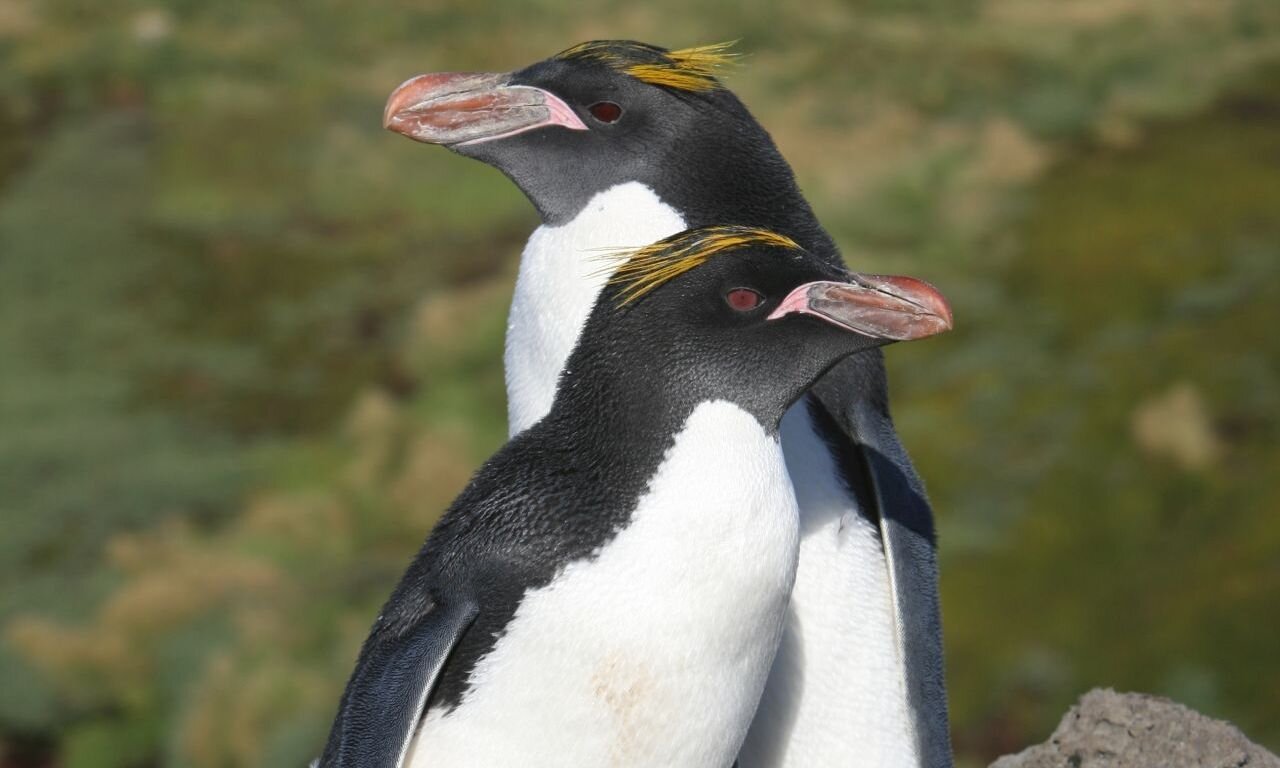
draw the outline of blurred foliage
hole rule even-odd
[[[949,670],[957,750],[973,763],[1042,739],[1071,699],[1094,684],[1159,692],[1238,723],[1254,738],[1280,746],[1280,659],[1274,651],[1280,583],[1280,342],[1274,332],[1280,282],[1280,6],[1272,0],[823,0],[790,10],[773,3],[505,3],[483,10],[459,2],[0,0],[0,520],[0,765],[90,768],[301,765],[318,750],[356,649],[381,601],[442,508],[506,431],[499,353],[515,256],[536,219],[520,195],[497,171],[381,132],[382,99],[406,76],[428,70],[514,68],[584,39],[628,36],[677,46],[740,37],[749,56],[730,82],[776,136],[820,214],[858,268],[922,274],[945,287],[962,328],[946,339],[891,351],[896,416],[939,509]]]

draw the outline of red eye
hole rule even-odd
[[[747,288],[737,288],[729,290],[725,295],[725,298],[730,307],[737,311],[744,312],[753,310],[760,306],[764,301],[764,297],[757,291]]]
[[[622,109],[618,104],[606,101],[602,101],[591,105],[588,109],[592,116],[601,122],[606,123],[614,123],[622,116]]]

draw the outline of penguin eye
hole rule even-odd
[[[747,312],[758,308],[764,301],[764,297],[758,292],[749,288],[735,288],[728,291],[725,295],[725,299],[729,306],[733,309],[740,312]]]
[[[622,116],[622,109],[617,103],[606,101],[602,101],[589,106],[588,110],[593,117],[603,123],[607,124],[616,122]]]

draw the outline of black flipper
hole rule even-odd
[[[862,475],[870,479],[869,497],[875,502],[889,574],[897,634],[897,646],[906,670],[906,699],[921,766],[949,768],[953,765],[946,698],[935,535],[932,513],[923,485],[897,435],[889,412],[882,368],[864,354],[843,363],[818,382],[812,392],[858,448],[865,465],[865,474],[845,469],[851,481]],[[878,397],[853,397],[857,392],[876,393]]]
[[[452,605],[433,604],[405,631],[395,631],[381,617],[363,647],[342,699],[319,768],[401,768],[430,694],[450,652],[475,618],[478,609],[471,602]]]

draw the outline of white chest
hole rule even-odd
[[[764,696],[741,754],[740,768],[805,768],[809,766],[836,765],[852,768],[920,765],[908,724],[904,669],[897,645],[888,569],[877,529],[861,515],[840,478],[830,451],[816,432],[804,401],[787,412],[781,426],[782,444],[800,508],[801,535],[799,565],[792,595],[790,616]]]
[[[591,559],[568,564],[547,587],[528,593],[492,652],[476,666],[473,688],[450,715],[430,714],[424,723],[408,764],[412,767],[493,765],[552,766],[729,766],[737,754],[765,683],[780,635],[796,565],[798,536],[795,500],[777,440],[767,435],[754,418],[728,402],[703,403],[691,415],[637,507],[630,524]]]
[[[595,196],[573,220],[559,227],[541,226],[532,234],[523,252],[508,323],[504,359],[508,400],[510,434],[515,435],[539,420],[550,410],[558,377],[613,266],[617,263],[606,258],[610,251],[644,246],[685,229],[684,219],[643,184],[632,182],[613,187]]]

